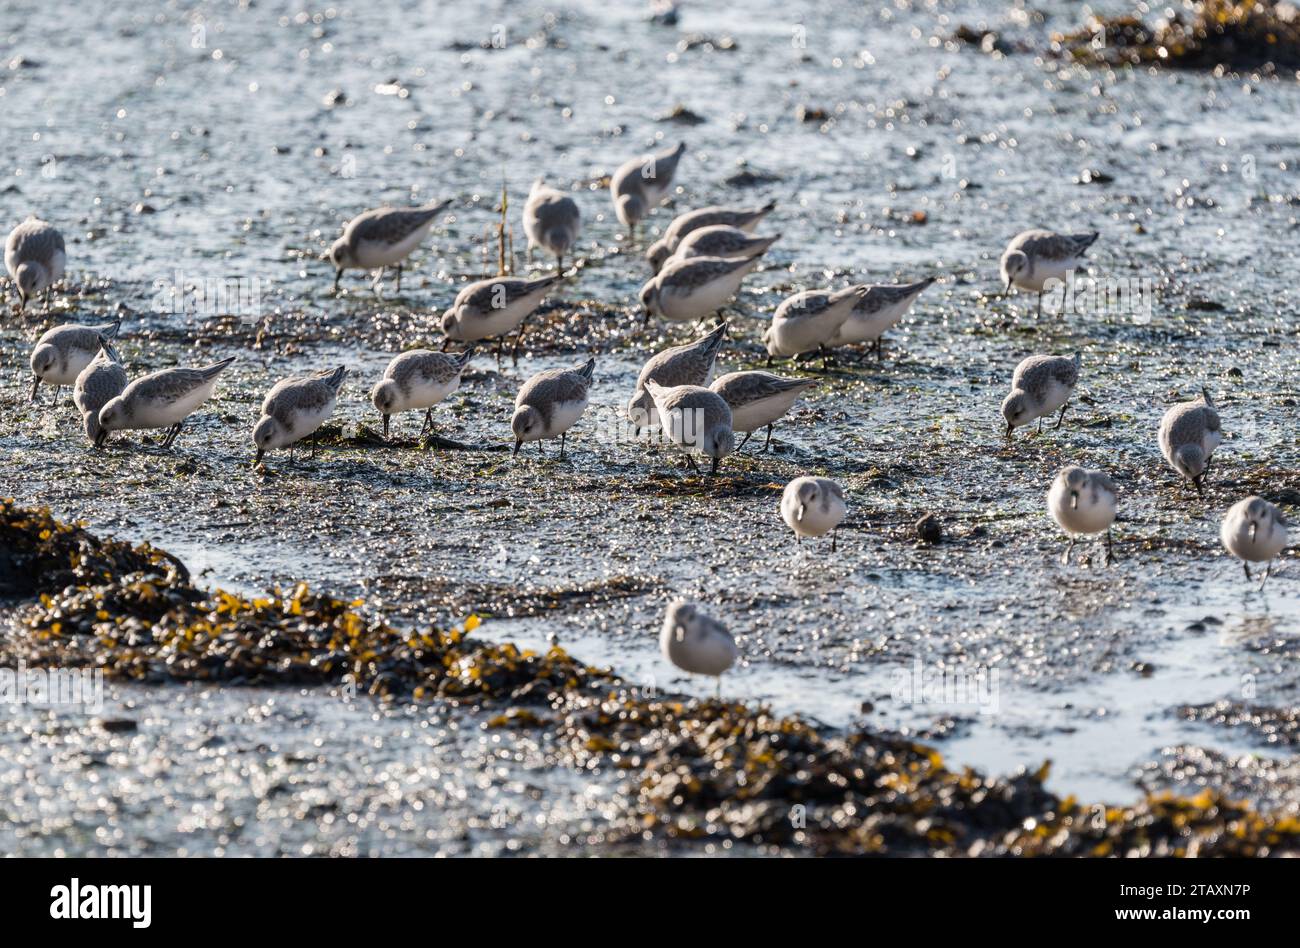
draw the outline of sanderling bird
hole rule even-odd
[[[771,324],[763,333],[762,337],[768,353],[768,366],[774,357],[792,357],[820,349],[826,358],[826,344],[832,340],[848,317],[850,312],[867,290],[867,285],[860,284],[836,291],[801,291],[783,301],[774,313]]]
[[[90,326],[78,324],[67,324],[50,329],[41,336],[32,350],[30,361],[33,378],[30,400],[34,401],[41,382],[55,387],[56,404],[59,389],[64,385],[72,385],[86,366],[96,357],[104,343],[117,337],[121,322],[120,318],[111,323]]]
[[[537,245],[544,248],[557,257],[557,271],[562,271],[564,257],[576,244],[581,228],[581,216],[577,203],[569,196],[544,184],[539,177],[533,184],[523,212],[523,224],[530,251]]]
[[[721,675],[734,665],[739,656],[739,650],[733,637],[721,623],[704,613],[697,605],[677,599],[668,606],[660,637],[661,653],[676,667],[688,673],[712,676],[717,679],[717,694],[720,698]]]
[[[705,336],[688,344],[669,348],[651,357],[645,364],[638,377],[634,391],[627,408],[627,416],[639,433],[642,428],[649,428],[658,424],[658,416],[653,399],[645,387],[647,382],[652,380],[667,387],[686,385],[707,386],[729,325],[723,322]]]
[[[65,272],[66,252],[64,239],[59,231],[47,222],[32,217],[18,225],[9,233],[5,246],[5,265],[18,295],[20,313],[30,299],[44,290],[46,307],[48,308],[50,287],[62,278]]]
[[[202,368],[174,368],[159,370],[131,382],[120,395],[107,402],[99,412],[100,428],[96,443],[101,448],[111,432],[119,430],[169,428],[161,447],[168,448],[172,446],[188,417],[211,397],[218,377],[235,359],[230,357]]]
[[[543,371],[533,376],[521,387],[515,402],[515,411],[511,420],[511,428],[515,438],[514,455],[518,454],[523,442],[539,442],[539,451],[543,451],[542,442],[558,437],[562,440],[560,458],[564,458],[567,432],[586,410],[596,360],[592,358],[582,367],[572,370],[559,369]]]
[[[794,532],[799,542],[805,537],[822,537],[829,531],[832,535],[832,552],[836,551],[838,526],[845,516],[847,509],[844,490],[837,482],[827,478],[808,476],[801,476],[788,483],[783,491],[780,507],[781,518]]]
[[[709,226],[722,225],[735,227],[747,233],[752,233],[757,226],[775,207],[775,201],[760,208],[752,209],[729,208],[718,206],[711,206],[683,213],[673,220],[662,237],[647,249],[646,256],[654,273],[658,273],[669,258],[676,250],[681,240],[694,230]]]
[[[1230,553],[1240,559],[1247,579],[1252,579],[1248,563],[1267,562],[1261,589],[1271,573],[1272,560],[1279,555],[1286,544],[1288,522],[1278,507],[1258,496],[1251,496],[1233,505],[1227,512],[1222,523],[1220,534],[1223,545]]]
[[[693,257],[718,257],[732,259],[746,259],[757,254],[765,253],[780,237],[780,233],[766,237],[753,236],[738,228],[726,225],[713,225],[693,230],[680,241],[673,255],[677,259],[685,259]]]
[[[400,208],[386,207],[369,210],[354,218],[346,225],[343,235],[335,242],[326,256],[336,268],[334,291],[338,292],[340,279],[345,269],[352,268],[378,271],[372,286],[377,290],[386,267],[397,267],[396,288],[399,292],[404,261],[419,245],[431,229],[438,214],[451,204],[449,199],[415,208]]]
[[[512,360],[517,364],[520,343],[525,330],[525,321],[538,307],[549,290],[559,279],[558,275],[533,280],[516,277],[495,277],[470,283],[459,291],[453,304],[442,316],[441,327],[446,337],[444,348],[452,341],[473,342],[494,337],[498,339],[496,358],[500,361],[505,336],[518,329],[512,352]]]
[[[1204,480],[1208,473],[1213,452],[1223,442],[1220,420],[1208,390],[1202,388],[1202,401],[1193,401],[1176,404],[1166,411],[1161,421],[1158,432],[1158,443],[1165,459],[1173,469],[1193,483],[1199,493],[1203,492]]]
[[[1043,230],[1029,230],[1016,235],[1008,245],[1001,258],[1000,269],[1006,294],[1014,287],[1038,293],[1037,311],[1041,317],[1043,293],[1049,283],[1064,281],[1069,273],[1086,265],[1085,251],[1100,237],[1098,232],[1069,235]]]
[[[727,374],[714,381],[709,388],[723,397],[731,409],[733,431],[745,433],[745,437],[736,450],[742,449],[756,429],[767,427],[767,438],[763,451],[769,450],[773,424],[786,414],[803,392],[818,384],[817,379],[787,378],[761,371],[741,371]]]
[[[630,159],[618,168],[611,177],[609,186],[617,217],[628,230],[634,236],[637,224],[667,197],[680,159],[687,147],[682,141],[675,148]]]
[[[275,384],[268,393],[262,405],[261,414],[252,431],[252,438],[256,449],[255,464],[260,462],[265,452],[290,447],[308,436],[314,436],[320,427],[333,413],[339,392],[348,372],[344,365],[334,369],[308,376],[287,378]],[[312,456],[316,450],[316,438],[312,438]]]
[[[462,352],[453,354],[417,349],[401,353],[389,363],[382,378],[374,387],[371,394],[372,403],[382,416],[384,437],[388,438],[390,417],[395,414],[411,410],[425,409],[424,423],[417,438],[433,428],[432,408],[458,390],[463,372],[472,357],[474,349],[472,345]]]
[[[697,257],[671,261],[642,287],[638,297],[644,308],[643,323],[648,323],[652,314],[672,322],[699,321],[717,312],[734,298],[745,276],[758,266],[761,258],[760,254],[744,259]]]
[[[1002,404],[1002,413],[1007,423],[1007,437],[1011,439],[1014,428],[1039,420],[1038,431],[1042,430],[1042,418],[1060,408],[1060,416],[1054,428],[1062,425],[1068,402],[1078,382],[1081,358],[1078,353],[1072,357],[1037,355],[1028,357],[1019,363],[1013,373],[1010,392]]]
[[[933,277],[915,283],[894,285],[888,284],[872,284],[851,310],[847,318],[830,342],[832,347],[863,342],[873,343],[878,359],[883,359],[883,333],[899,322],[922,292],[936,281]]]
[[[692,385],[666,387],[650,379],[645,386],[652,398],[662,427],[667,419],[666,431],[671,441],[686,451],[686,457],[693,470],[700,472],[692,453],[697,452],[712,459],[711,474],[716,474],[721,459],[734,451],[735,445],[731,410],[723,398],[708,388]]]
[[[98,353],[76,378],[74,386],[73,401],[82,414],[85,433],[93,445],[98,438],[100,429],[99,412],[106,403],[122,393],[129,381],[125,370],[111,345],[105,339]]]
[[[1105,561],[1108,566],[1114,560],[1110,529],[1117,516],[1117,494],[1115,486],[1109,476],[1100,471],[1089,471],[1075,464],[1062,469],[1054,480],[1047,495],[1048,510],[1057,523],[1069,536],[1069,542],[1061,561],[1067,565],[1078,536],[1105,533],[1106,554]]]

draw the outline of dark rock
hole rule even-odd
[[[943,530],[941,522],[933,513],[927,512],[914,525],[917,536],[922,542],[932,545],[939,543],[943,538]]]

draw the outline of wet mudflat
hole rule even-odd
[[[724,682],[727,696],[824,721],[923,736],[952,762],[999,774],[1052,759],[1055,792],[1123,804],[1150,790],[1219,788],[1269,810],[1294,811],[1295,641],[1300,601],[1293,556],[1257,595],[1217,544],[1218,517],[1252,491],[1295,509],[1300,493],[1296,430],[1295,149],[1278,120],[1297,108],[1294,80],[1083,68],[930,43],[965,22],[991,21],[1029,43],[1070,18],[1020,24],[1000,3],[807,20],[802,49],[781,15],[742,31],[720,14],[692,10],[678,32],[574,4],[549,21],[539,8],[441,16],[422,41],[361,10],[282,24],[267,11],[205,8],[206,49],[193,48],[193,19],[120,10],[91,82],[40,41],[38,9],[6,52],[30,58],[4,84],[10,118],[41,138],[5,144],[14,173],[3,206],[67,223],[72,286],[50,314],[3,324],[3,493],[111,535],[153,542],[186,561],[201,583],[249,592],[303,581],[413,628],[483,616],[477,635],[541,647],[552,641],[645,687],[708,694],[713,683],[682,679],[657,655],[657,619],[671,596],[700,598],[731,623],[746,659]],[[713,479],[687,473],[669,452],[615,440],[615,418],[646,355],[691,333],[640,324],[634,294],[649,270],[611,222],[606,191],[579,192],[587,227],[579,269],[536,320],[518,367],[479,355],[460,393],[435,412],[438,434],[479,450],[430,449],[414,443],[418,416],[395,418],[395,444],[377,445],[366,391],[401,347],[440,343],[435,320],[459,280],[483,273],[503,164],[515,209],[536,172],[568,187],[596,181],[657,133],[691,142],[674,207],[780,201],[768,228],[784,235],[738,300],[720,371],[762,365],[761,322],[794,288],[864,279],[940,277],[888,341],[884,360],[846,352],[761,452],[756,438]],[[74,717],[13,717],[9,777],[54,789],[106,766],[123,782],[152,766],[171,801],[211,799],[210,780],[230,782],[244,828],[222,843],[210,823],[184,823],[182,803],[98,814],[128,835],[148,820],[162,850],[269,852],[277,812],[259,801],[245,764],[271,771],[318,738],[315,793],[341,813],[381,803],[337,788],[393,769],[417,797],[486,781],[496,789],[459,800],[444,823],[410,816],[292,838],[294,848],[463,852],[517,846],[540,852],[602,823],[610,773],[577,779],[517,732],[482,732],[473,711],[374,707],[324,693],[194,686],[126,686],[112,698],[141,729],[109,737]],[[92,453],[67,402],[26,404],[25,349],[47,324],[110,318],[124,306],[122,354],[132,373],[239,354],[214,398],[167,454],[131,435]],[[1029,298],[997,299],[996,256],[1011,234],[1033,224],[1100,232],[1094,274],[1151,284],[1153,310],[1034,315]],[[357,209],[446,195],[458,201],[396,293],[376,298],[357,275],[336,300],[318,255]],[[342,362],[353,369],[331,436],[318,455],[252,466],[251,422],[273,379]],[[512,395],[532,371],[584,361],[598,356],[592,407],[559,461],[555,445],[508,454]],[[1108,469],[1122,490],[1116,565],[1083,546],[1067,568],[1042,500],[1054,471],[1069,462]],[[1032,352],[1082,353],[1080,395],[1061,429],[1005,441],[997,409],[1016,361]],[[1210,386],[1228,435],[1205,497],[1176,482],[1154,445],[1161,412]],[[837,477],[852,497],[838,549],[793,539],[775,515],[780,486],[803,472]],[[268,287],[258,315],[158,312],[156,280],[173,281],[256,276]],[[996,707],[912,700],[895,689],[917,660],[927,670],[996,670]],[[98,802],[47,823],[36,795],[13,795],[10,831],[70,852],[115,844],[90,837]],[[195,775],[210,730],[241,750]],[[928,511],[944,525],[940,544],[921,542],[912,524]],[[691,128],[655,120],[679,103],[707,118]],[[1200,116],[1191,127],[1168,112],[1171,99]],[[503,21],[510,42],[493,50],[490,30]],[[294,790],[285,813],[314,799]],[[646,74],[666,83],[646,97]],[[339,87],[348,105],[322,104]],[[516,814],[495,832],[493,812]]]

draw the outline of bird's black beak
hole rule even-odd
[[[101,449],[106,442],[108,435],[107,430],[101,428],[95,438],[94,444],[97,449]]]
[[[710,475],[713,476],[717,474],[718,469],[720,461],[720,458],[714,457],[712,462]]]
[[[1071,509],[1077,509],[1078,507],[1079,495],[1077,491],[1071,491]]]
[[[513,455],[517,457],[522,444],[522,440],[516,440]]]
[[[648,306],[643,309],[642,320],[642,325],[644,326],[649,324],[651,317],[651,311]]]
[[[33,382],[29,402],[34,402],[36,398],[38,388],[41,382],[41,377],[35,376]]]
[[[260,463],[264,455],[264,449],[258,448],[255,455],[254,466]]]
[[[27,295],[23,291],[19,290],[18,292],[20,303],[19,312],[22,313],[25,309],[27,301]]]
[[[336,274],[333,285],[333,290],[336,295],[339,291],[339,287],[340,281],[343,271],[341,268],[336,269]]]
[[[386,414],[382,414],[383,426],[383,437],[387,440],[389,436],[390,414],[384,413]]]
[[[1013,436],[1014,425],[1008,423],[1006,431],[1006,439],[1011,440]]]
[[[1008,295],[1011,287],[1012,281],[1008,278],[1004,287],[1003,294],[1004,296]]]

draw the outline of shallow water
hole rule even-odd
[[[641,4],[385,4],[297,10],[273,4],[136,5],[76,18],[69,5],[17,3],[0,46],[4,217],[36,211],[65,230],[73,292],[57,297],[54,314],[2,322],[4,493],[181,555],[203,582],[250,589],[305,579],[413,624],[492,612],[481,633],[535,643],[553,635],[574,653],[661,688],[707,694],[714,684],[676,676],[656,652],[657,620],[671,595],[701,597],[737,632],[746,660],[723,681],[727,693],[837,723],[904,729],[937,741],[948,761],[1000,772],[1053,759],[1052,789],[1118,803],[1163,783],[1151,770],[1174,747],[1222,757],[1204,781],[1294,808],[1292,785],[1240,777],[1278,753],[1252,731],[1184,722],[1176,709],[1226,698],[1293,708],[1300,682],[1293,663],[1252,646],[1296,637],[1300,610],[1294,555],[1257,595],[1217,545],[1218,517],[1252,490],[1292,507],[1300,500],[1296,419],[1297,149],[1291,132],[1300,97],[1295,81],[1065,67],[1031,52],[991,55],[942,41],[961,24],[991,26],[1013,45],[1042,49],[1050,31],[1077,25],[1076,4],[1044,3],[1045,23],[1001,3],[813,4],[793,23],[787,6],[759,0],[744,12],[689,6],[678,29],[647,25]],[[730,457],[715,483],[687,476],[665,455],[603,437],[646,355],[690,330],[640,327],[635,294],[649,270],[619,232],[597,180],[656,139],[689,141],[673,204],[652,216],[649,237],[694,205],[780,203],[764,230],[784,235],[738,300],[720,371],[759,364],[761,322],[794,287],[939,276],[887,343],[885,362],[849,355],[777,430],[773,452]],[[562,462],[548,455],[331,446],[317,458],[252,470],[249,432],[260,396],[276,377],[343,362],[354,371],[337,412],[347,434],[378,421],[365,395],[393,351],[439,340],[435,319],[460,281],[495,268],[494,212],[504,173],[514,225],[533,176],[575,191],[585,216],[579,271],[545,309],[517,368],[480,354],[460,393],[436,412],[440,435],[503,449],[514,390],[533,371],[599,357],[592,403]],[[132,372],[238,354],[240,360],[169,456],[124,439],[103,454],[88,453],[69,407],[27,406],[26,348],[49,323],[107,318],[125,305],[122,353]],[[997,298],[997,256],[1013,233],[1032,225],[1103,232],[1092,256],[1095,276],[1151,281],[1154,310],[1034,317],[1031,297]],[[337,300],[319,255],[361,208],[447,196],[456,202],[405,274],[402,294],[373,295],[357,273]],[[1123,491],[1117,565],[1065,566],[1042,500],[1055,469],[1071,461],[1109,469]],[[1083,352],[1083,383],[1064,428],[1005,444],[997,411],[1014,364],[1030,352]],[[1208,384],[1228,434],[1205,499],[1176,484],[1154,445],[1160,413]],[[833,556],[823,542],[796,545],[774,513],[780,484],[811,471],[837,477],[851,492],[851,512]],[[896,698],[893,686],[918,658],[926,670],[997,670],[997,711]],[[175,313],[159,289],[234,278],[249,297]],[[132,695],[164,731],[183,714],[166,690]],[[927,509],[946,525],[943,545],[919,545],[910,526]],[[342,728],[319,695],[293,695],[327,732]],[[735,49],[677,46],[693,33],[733,37]],[[679,103],[706,119],[694,127],[657,120]],[[741,164],[771,180],[744,188],[726,184]],[[1075,184],[1085,168],[1112,175],[1112,183]],[[825,109],[825,122],[800,122],[798,107]],[[393,419],[402,438],[419,427],[415,415]],[[215,694],[214,706],[262,698]],[[163,779],[187,785],[183,766]]]

